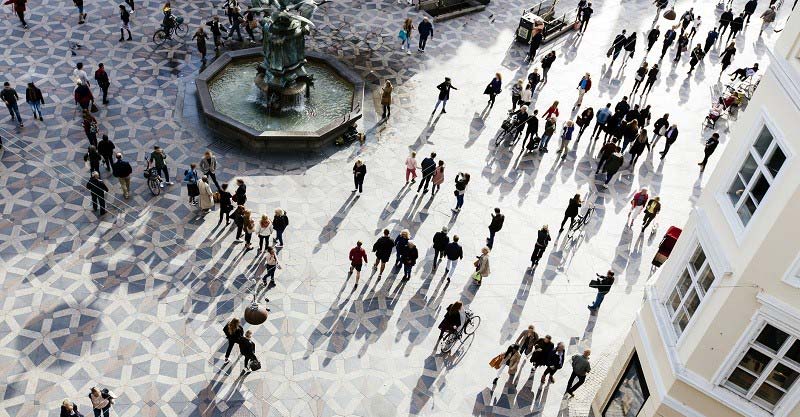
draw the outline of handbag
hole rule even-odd
[[[259,360],[258,359],[254,359],[250,361],[250,369],[253,371],[258,371],[260,368],[261,370],[261,364]]]
[[[482,278],[481,274],[477,271],[475,271],[471,276],[472,279],[477,282],[481,282]]]
[[[497,369],[501,367],[503,360],[504,354],[500,354],[490,360],[489,364],[492,368]]]
[[[98,112],[99,110],[97,106],[93,103],[92,102],[90,109],[91,112],[94,113]]]
[[[599,286],[599,281],[595,279],[589,282],[589,287],[592,288],[598,288]]]
[[[218,192],[214,192],[212,195],[213,200],[215,203],[219,203],[220,201],[220,193]]]
[[[248,22],[248,26],[252,29],[253,29],[257,28],[258,24],[259,23],[255,20],[253,20]]]

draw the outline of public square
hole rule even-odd
[[[524,0],[494,0],[485,11],[438,23],[425,53],[401,51],[397,33],[408,15],[418,24],[423,13],[394,0],[337,0],[321,6],[312,20],[324,29],[326,20],[346,18],[361,30],[383,30],[386,46],[368,54],[343,44],[337,58],[366,79],[364,115],[358,126],[367,140],[314,153],[256,153],[240,148],[206,128],[193,83],[202,66],[191,33],[215,14],[226,20],[218,3],[172,2],[172,9],[189,23],[186,37],[157,49],[150,38],[161,22],[160,2],[139,1],[131,20],[132,41],[120,42],[117,4],[86,2],[87,22],[79,26],[72,2],[28,2],[28,29],[23,29],[12,12],[3,13],[1,73],[22,94],[32,80],[45,94],[44,121],[35,121],[21,99],[22,129],[5,116],[0,126],[4,149],[0,165],[0,307],[0,416],[52,416],[66,397],[90,416],[89,388],[105,386],[118,395],[111,415],[128,416],[588,416],[589,405],[641,303],[656,249],[668,226],[683,226],[705,182],[699,167],[705,141],[716,130],[727,143],[727,119],[704,130],[702,120],[730,77],[718,77],[726,33],[690,75],[688,51],[677,64],[671,47],[653,91],[630,102],[652,105],[652,122],[667,112],[681,134],[665,159],[658,159],[664,141],[642,155],[633,170],[623,168],[607,189],[594,173],[602,140],[574,139],[564,160],[553,137],[549,153],[523,153],[522,147],[495,146],[494,138],[511,105],[510,85],[530,72],[550,49],[558,53],[547,83],[534,94],[532,105],[542,114],[554,100],[561,100],[558,128],[589,105],[596,110],[629,94],[640,61],[656,62],[661,39],[645,59],[646,33],[657,23],[663,30],[677,22],[658,18],[651,0],[593,2],[594,14],[583,37],[572,31],[541,46],[533,64],[525,64],[527,46],[513,41]],[[218,206],[204,217],[188,201],[182,173],[208,149],[216,154],[220,182],[243,178],[248,188],[248,208],[259,217],[282,207],[290,217],[274,288],[258,290],[272,312],[264,325],[250,326],[263,369],[243,376],[237,347],[228,366],[222,366],[226,342],[221,329],[233,317],[241,317],[264,273],[264,255],[234,242],[235,228],[217,226]],[[103,167],[99,173],[109,186],[107,215],[99,217],[92,211],[87,188],[86,140],[70,77],[77,61],[93,71],[103,61],[111,78],[109,101],[93,116],[133,167],[131,199],[123,199],[116,179]],[[552,384],[540,385],[541,368],[530,378],[531,363],[524,363],[515,384],[504,373],[495,389],[489,360],[505,350],[529,324],[567,346],[565,363]],[[372,274],[372,244],[386,227],[395,235],[407,228],[421,255],[409,281],[399,273]],[[446,355],[436,352],[437,326],[452,302],[461,301],[482,319],[475,335]],[[435,196],[405,185],[405,159],[413,149],[420,159],[434,151],[445,163],[445,183]],[[737,52],[729,71],[767,60],[767,50],[779,35],[768,29],[760,38],[757,15],[738,38]],[[459,236],[465,253],[450,283],[443,278],[444,264],[434,269],[431,237],[444,226]],[[588,195],[597,212],[577,238],[556,237],[568,200],[575,194]],[[644,186],[663,203],[654,232],[641,232],[641,215],[631,229],[625,226],[632,195]],[[164,147],[175,183],[152,197],[143,177],[144,159],[156,144]],[[490,253],[491,273],[479,288],[471,282],[472,262],[486,242],[491,214],[497,206],[507,217]],[[592,370],[573,399],[563,397],[570,371],[569,357],[590,347]],[[704,22],[691,44],[701,43],[720,16],[716,1],[680,1],[675,6],[678,17],[691,6]],[[622,28],[639,34],[635,57],[612,63],[605,53]],[[597,294],[587,283],[610,268],[618,278],[597,314],[586,310]],[[357,289],[348,273],[348,253],[358,239],[364,241],[369,260]],[[547,223],[553,236],[540,266],[528,270],[537,230]],[[455,88],[445,114],[431,115],[443,77],[450,77]],[[461,171],[471,175],[462,211],[454,214],[453,178]],[[381,119],[380,86],[386,78],[395,84],[391,118]],[[497,71],[503,76],[503,90],[490,110],[482,91]],[[360,158],[368,167],[363,194],[352,193],[352,165]],[[580,110],[571,110],[581,76],[589,71],[594,83]],[[326,34],[321,28],[308,36],[308,49],[322,48]],[[557,3],[559,10],[572,11],[577,1]],[[224,50],[256,46],[228,41]],[[785,21],[789,8],[784,6],[775,23]],[[704,172],[713,171],[718,150]]]

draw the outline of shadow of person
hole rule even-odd
[[[516,296],[513,302],[506,319],[500,330],[500,336],[499,343],[503,344],[504,343],[512,338],[516,332],[519,325],[519,321],[529,296],[531,286],[533,279],[533,274],[526,271],[524,274]]]
[[[355,193],[351,193],[345,201],[322,229],[318,237],[318,242],[313,249],[312,253],[316,254],[320,251],[322,247],[335,237],[338,232],[338,228],[345,219],[348,213],[352,208],[357,200]]]

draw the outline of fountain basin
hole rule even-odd
[[[306,69],[315,79],[309,98],[300,105],[273,115],[264,102],[255,83],[257,65],[263,58],[261,47],[235,51],[225,52],[198,75],[195,81],[200,105],[207,124],[212,130],[226,140],[255,151],[314,151],[330,144],[351,125],[361,118],[364,95],[364,82],[359,75],[328,55],[308,51]]]

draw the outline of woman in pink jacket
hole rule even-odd
[[[416,170],[418,166],[416,159],[416,152],[412,151],[409,157],[405,160],[406,174],[405,176],[407,185],[409,182],[409,176],[411,176],[411,182],[412,184],[416,182],[415,180],[417,176]]]

